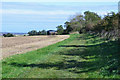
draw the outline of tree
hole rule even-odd
[[[65,22],[66,31],[69,33],[70,32],[75,31],[79,31],[81,33],[91,31],[94,27],[101,19],[101,17],[97,14],[93,12],[87,11],[83,13],[85,14],[84,15],[78,14],[73,17],[70,21],[71,22]]]
[[[33,36],[38,34],[36,30],[31,30],[33,31],[28,32],[29,36]]]
[[[87,30],[85,31],[91,31],[94,27],[101,19],[101,17],[96,13],[88,11],[84,12],[85,17],[84,15],[85,22],[85,26]]]
[[[120,12],[117,14],[119,19],[118,20],[118,41],[120,46]],[[119,5],[120,7],[120,3],[119,1]]]
[[[44,30],[42,30],[41,33],[41,35],[46,35],[48,33]]]
[[[8,34],[3,34],[4,37],[14,37],[14,35],[10,33],[6,33]]]
[[[37,35],[41,35],[42,34],[40,30],[38,33],[37,31]]]
[[[58,34],[61,35],[64,33],[64,30],[62,25],[60,25],[56,27],[57,29]]]
[[[88,11],[87,11],[85,12],[84,13],[85,17],[84,17],[86,22],[88,21],[95,22],[99,22],[97,21],[101,20],[101,17],[96,13]]]
[[[70,24],[71,29],[72,27],[72,31],[81,31],[79,30],[83,28],[85,23],[84,18],[84,16],[80,14],[76,14],[78,15],[75,15],[73,19],[71,19],[69,24]]]
[[[66,32],[67,33],[68,33],[74,30],[72,29],[71,25],[71,24],[72,23],[68,22],[63,23],[66,24],[64,26],[66,29],[65,28]]]
[[[100,34],[101,37],[102,35],[102,37],[110,40],[111,38],[114,39],[118,39],[119,34],[120,36],[119,31],[119,24],[118,26],[119,22],[118,23],[119,19],[119,14],[118,13],[116,14],[113,12],[109,13],[108,13],[107,17],[106,15],[97,25],[95,25],[93,32],[94,31]]]

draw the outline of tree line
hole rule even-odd
[[[119,21],[120,23],[119,19],[120,15],[119,13],[115,13],[113,12],[109,13],[105,16],[102,19],[97,13],[88,11],[85,11],[83,15],[82,14],[78,14],[74,16],[74,17],[69,20],[71,21],[66,21],[64,24],[64,26],[60,25],[56,27],[57,29],[57,33],[58,35],[69,34],[71,32],[73,32],[78,31],[80,34],[85,33],[96,34],[101,37],[108,39],[115,38],[113,39],[118,39],[120,38],[120,34],[119,30],[120,32],[119,28],[120,30]],[[30,31],[28,32],[29,36],[40,35],[47,35],[47,31],[44,30],[36,32],[38,31],[35,30]],[[13,35],[11,34],[7,34],[5,35],[6,34],[2,35],[5,37],[9,36],[13,37]]]
[[[40,35],[46,35],[47,33],[47,31],[46,30],[38,31],[38,32],[35,30],[30,31],[28,32],[29,36]]]
[[[57,32],[58,30],[59,34],[69,34],[71,32],[78,31],[80,34],[85,33],[95,34],[101,37],[108,39],[113,39],[111,38],[118,39],[120,38],[120,34],[119,30],[120,32],[119,20],[120,14],[118,13],[111,12],[106,15],[102,18],[97,13],[88,11],[86,11],[85,10],[84,15],[78,14],[74,16],[74,17],[69,20],[71,21],[66,21],[64,26],[65,28],[64,30],[62,25],[61,27],[61,25],[57,27]]]

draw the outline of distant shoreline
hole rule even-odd
[[[21,33],[17,32],[19,33],[15,32],[0,32],[0,36],[2,36],[4,34],[10,33],[14,35],[24,35],[28,33]]]

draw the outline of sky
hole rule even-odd
[[[22,33],[20,32],[26,33],[31,30],[37,30],[37,31],[45,29],[46,30],[56,30],[56,27],[59,25],[64,25],[65,21],[69,21],[71,17],[72,17],[77,14],[83,14],[83,12],[88,11],[88,10],[94,12],[98,13],[100,16],[104,16],[105,15],[109,12],[113,11],[117,13],[118,11],[118,4],[117,0],[111,0],[111,2],[104,2],[105,0],[103,2],[99,2],[101,0],[97,0],[98,2],[96,2],[93,0],[93,2],[89,2],[90,1],[88,0],[85,1],[89,1],[87,2],[75,2],[77,1],[72,2],[72,0],[71,0],[68,2],[56,2],[53,0],[53,2],[33,2],[33,0],[32,0],[28,2],[24,2],[21,0],[21,2],[16,2],[19,0],[3,0],[2,5],[2,10],[0,7],[0,14],[2,14],[2,32],[15,32]]]
[[[120,0],[2,0],[2,2],[118,2]]]

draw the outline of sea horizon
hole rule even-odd
[[[24,35],[28,33],[22,32],[0,32],[0,36],[2,36],[4,34],[10,33],[14,35]]]

